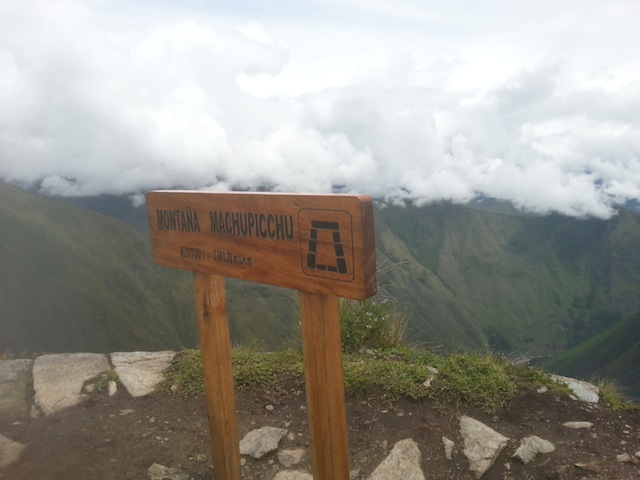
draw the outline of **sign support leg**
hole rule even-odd
[[[231,346],[226,306],[226,297],[224,277],[195,272],[193,274],[202,362],[209,430],[211,443],[214,477],[218,480],[241,480],[241,475],[238,429],[231,358]]]
[[[349,480],[349,464],[342,362],[338,301],[336,296],[304,292],[300,292],[300,303],[308,415],[313,455],[313,475],[315,480]]]

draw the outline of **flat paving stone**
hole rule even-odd
[[[39,356],[33,363],[33,378],[35,394],[35,402],[45,415],[49,415],[62,409],[76,405],[86,397],[82,394],[82,388],[85,382],[108,370],[111,368],[106,355],[89,353],[75,353],[73,354],[55,354]]]
[[[28,414],[27,393],[28,386],[32,381],[32,372],[33,360],[27,359],[17,359],[13,360],[4,360],[0,361],[0,414],[8,417],[19,416],[25,416]]]

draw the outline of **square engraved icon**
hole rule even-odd
[[[353,227],[350,212],[338,210],[303,209],[299,211],[299,219],[301,246],[301,262],[303,271],[306,275],[331,279],[348,282],[354,279]]]

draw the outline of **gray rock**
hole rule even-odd
[[[420,466],[422,458],[421,453],[415,441],[409,438],[400,441],[396,443],[389,454],[372,473],[367,480],[424,480],[425,478]]]
[[[144,396],[152,393],[158,384],[164,380],[164,372],[171,364],[176,353],[172,351],[148,352],[116,352],[111,354],[111,361],[117,374],[119,379],[131,396],[136,397]]]
[[[640,460],[634,456],[632,456],[627,453],[623,453],[616,456],[616,460],[621,463],[626,463],[639,464]]]
[[[15,360],[4,360],[0,361],[0,414],[8,416],[26,416],[28,413],[27,396],[27,387],[32,381],[32,370],[33,360],[25,359],[17,359]]]
[[[168,467],[158,464],[154,463],[148,470],[148,476],[150,480],[190,480],[190,475],[181,471],[177,469]]]
[[[491,467],[501,452],[507,444],[508,438],[475,419],[463,415],[460,420],[460,427],[461,433],[464,443],[464,449],[463,451],[469,462],[469,468],[474,474],[476,479],[480,479]]]
[[[302,459],[304,457],[305,451],[304,449],[295,449],[293,450],[282,450],[277,453],[278,462],[286,468],[288,468],[299,463]]]
[[[111,397],[113,397],[117,392],[117,384],[115,381],[111,380],[109,380],[107,386],[108,396]]]
[[[280,471],[274,476],[273,480],[313,480],[313,476],[309,473],[298,471]]]
[[[583,421],[569,421],[571,422],[566,422],[561,425],[565,427],[573,429],[588,429],[592,427],[594,423]]]
[[[565,384],[573,393],[578,400],[591,403],[597,403],[599,400],[599,388],[591,383],[557,375],[551,375],[552,378],[557,381]]]
[[[429,366],[426,367],[429,372],[429,377],[423,382],[423,386],[427,387],[425,388],[430,388],[433,381],[434,381],[437,376],[439,372],[437,368]]]
[[[16,442],[0,434],[0,468],[3,468],[13,463],[19,459],[23,451],[26,446],[18,442]]]
[[[575,463],[574,465],[578,468],[592,472],[597,473],[601,472],[601,467],[597,460],[591,459],[591,460],[580,462]]]
[[[267,426],[254,430],[246,434],[244,438],[240,442],[240,453],[243,455],[249,455],[257,459],[277,449],[280,441],[287,433],[287,430],[269,426]]]
[[[552,443],[537,436],[533,435],[525,437],[521,440],[520,445],[512,457],[515,458],[526,464],[535,458],[539,453],[545,454],[553,452],[556,448]]]
[[[33,378],[35,394],[35,402],[46,416],[68,407],[76,405],[86,397],[82,393],[83,384],[101,373],[109,370],[110,366],[105,355],[89,353],[78,353],[74,354],[56,354],[40,356],[33,363]]]
[[[442,439],[444,445],[445,453],[445,457],[449,460],[451,460],[455,445],[453,441],[443,436]]]

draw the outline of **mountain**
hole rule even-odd
[[[609,327],[626,315],[640,311],[640,251],[634,247],[640,240],[640,214],[625,208],[609,220],[572,218],[559,215],[541,216],[521,213],[506,203],[490,199],[482,199],[466,205],[439,204],[424,206],[377,206],[375,219],[379,270],[379,290],[395,298],[409,317],[410,336],[415,342],[440,345],[452,350],[485,349],[515,355],[550,355],[574,346]],[[265,345],[277,347],[279,334],[296,339],[296,301],[289,293],[269,287],[230,281],[230,310],[238,313],[230,326],[236,342],[265,338]],[[110,196],[64,199],[74,204],[122,219],[145,230],[145,208],[131,206],[127,199]],[[264,313],[274,311],[268,329],[264,325]]]
[[[28,193],[0,182],[0,351],[54,352],[179,349],[198,345],[191,273],[154,265],[148,239],[145,232],[105,215],[74,207],[68,203]],[[256,342],[273,349],[294,336],[297,322],[294,294],[286,290],[228,279],[227,284],[231,336],[235,343]],[[128,200],[106,196],[74,201],[102,212],[123,216],[132,224],[142,228],[140,209],[133,208]]]
[[[625,320],[640,310],[640,213],[624,208],[609,220],[524,214],[496,200],[485,199],[468,205],[377,206],[375,213],[380,293],[394,298],[408,317],[410,341],[455,350],[488,350],[514,356],[554,356],[613,329],[612,336],[632,337],[633,323]],[[101,349],[111,341],[110,348],[141,349],[155,338],[165,348],[196,343],[190,274],[154,266],[148,250],[144,207],[134,207],[125,199],[110,196],[64,200],[126,221],[138,230],[107,217],[2,185],[2,251],[2,329],[23,340],[43,329],[49,342],[71,342]],[[270,349],[299,341],[296,292],[228,279],[228,306],[233,343],[257,342]]]
[[[640,313],[629,316],[602,332],[544,364],[545,368],[564,375],[582,378],[589,377],[604,379],[615,379],[625,394],[640,400],[640,371],[637,367],[640,363]]]
[[[0,182],[0,331],[0,350],[41,352],[96,351],[175,348],[197,345],[192,303],[186,300],[190,294],[182,274],[155,266],[151,260],[148,243],[138,231],[111,218],[71,207],[65,204],[21,191]]]
[[[453,205],[434,205],[426,207],[387,207],[379,209],[376,219],[378,231],[377,244],[382,258],[392,265],[384,281],[390,284],[387,290],[405,300],[413,309],[411,325],[418,339],[435,341],[451,348],[487,348],[498,352],[543,355],[557,352],[577,343],[602,330],[625,315],[640,311],[640,252],[636,247],[640,241],[640,215],[624,210],[610,220],[566,218],[558,215],[540,216],[508,215]]]

